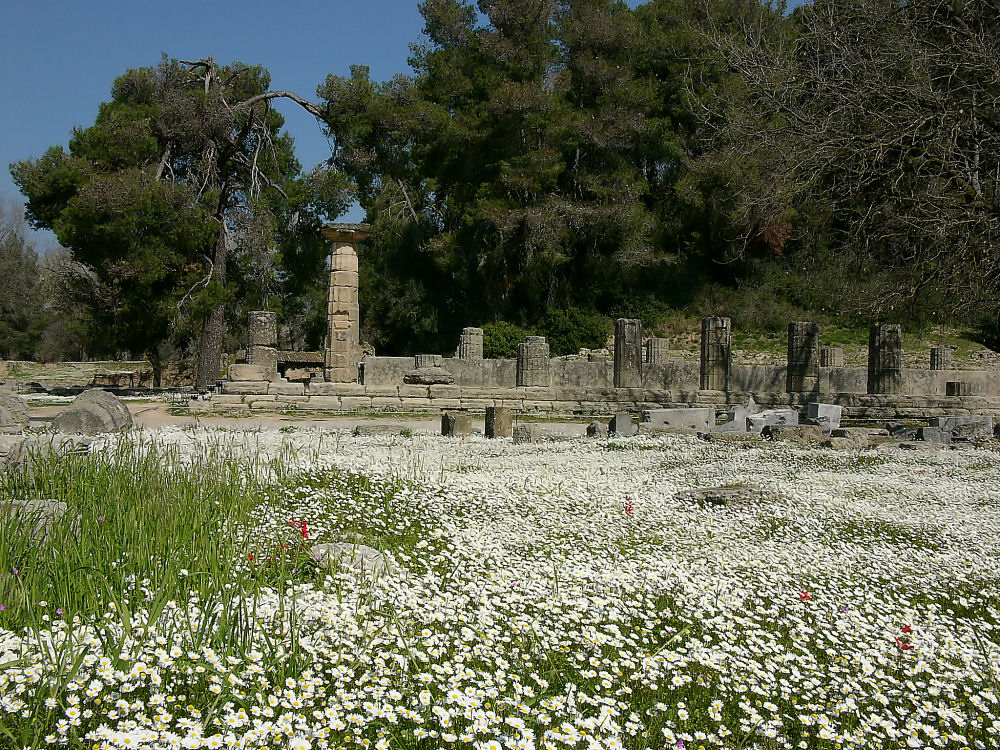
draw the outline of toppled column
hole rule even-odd
[[[808,392],[816,389],[819,372],[819,326],[813,322],[800,321],[788,323],[786,391],[790,393]]]
[[[613,383],[615,388],[640,388],[642,384],[642,326],[640,320],[620,318],[615,321],[614,346],[614,360]]]
[[[902,358],[901,327],[897,324],[876,324],[871,326],[869,340],[867,392],[871,394],[902,394]]]
[[[841,348],[822,348],[819,350],[820,358],[820,366],[826,368],[840,368],[844,367],[844,350]]]
[[[669,363],[669,339],[663,338],[652,337],[647,340],[645,351],[645,362],[648,364],[665,364]]]
[[[357,244],[369,236],[370,227],[365,224],[338,224],[327,224],[323,230],[323,235],[331,244],[330,278],[328,304],[328,330],[326,343],[325,370],[326,381],[334,382],[355,382],[359,376],[358,364],[361,358]]]
[[[952,369],[953,348],[949,346],[935,346],[930,351],[930,370],[948,370]]]
[[[247,365],[260,367],[262,371],[262,377],[266,380],[274,380],[278,378],[277,365],[277,314],[270,311],[250,311],[249,316],[249,345],[247,357]]]
[[[467,327],[462,329],[456,353],[457,358],[465,360],[482,360],[484,347],[483,340],[483,329],[475,327]]]
[[[518,348],[516,372],[516,386],[521,387],[549,387],[551,383],[551,366],[549,354],[549,346],[544,336],[528,336],[526,342],[518,344]]]
[[[727,317],[706,317],[702,322],[700,376],[700,390],[708,390],[727,391],[729,387],[729,376],[731,353],[731,319]]]

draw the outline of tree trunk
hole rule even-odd
[[[205,322],[200,343],[197,378],[196,385],[198,389],[205,389],[212,385],[219,376],[223,340],[225,329],[225,317],[224,302],[220,302],[212,310]],[[220,229],[217,239],[213,261],[212,280],[221,289],[225,289],[226,283],[227,245],[225,216],[220,218]]]

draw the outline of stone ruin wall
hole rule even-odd
[[[359,382],[358,364],[361,355],[356,244],[369,235],[366,224],[335,224],[323,230],[331,245],[329,324],[323,378],[314,376],[308,383],[286,381],[274,369],[276,322],[272,313],[251,313],[250,363],[264,372],[261,380],[232,379],[222,385],[223,397],[237,397],[242,406],[256,399],[265,409],[268,399],[303,408],[481,408],[492,405],[538,411],[556,410],[601,413],[630,405],[732,403],[751,393],[762,404],[802,404],[818,400],[843,404],[862,413],[905,414],[953,409],[1000,412],[1000,370],[952,370],[950,347],[932,348],[927,369],[907,369],[902,366],[900,326],[879,323],[870,329],[868,367],[845,366],[842,349],[821,346],[822,330],[812,321],[796,321],[789,323],[786,366],[731,364],[732,326],[729,317],[708,317],[702,322],[701,358],[694,360],[671,356],[668,339],[643,337],[641,320],[616,320],[614,358],[552,359],[545,337],[532,336],[520,345],[517,359],[484,359],[482,328],[468,327],[461,331],[454,357],[418,354],[405,357],[366,356],[363,382]]]

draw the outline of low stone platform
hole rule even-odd
[[[970,396],[920,396],[841,393],[728,392],[704,390],[658,390],[635,388],[608,388],[586,389],[530,387],[490,389],[450,385],[422,385],[410,384],[367,386],[355,383],[326,383],[295,384],[261,381],[223,383],[223,393],[190,402],[191,411],[275,411],[298,410],[348,413],[367,412],[439,413],[443,410],[454,409],[485,413],[486,407],[506,407],[518,413],[576,416],[601,416],[652,409],[714,406],[721,416],[730,406],[744,404],[749,396],[762,408],[794,407],[803,409],[810,401],[841,405],[845,419],[925,419],[936,416],[973,414],[1000,417],[1000,397]]]

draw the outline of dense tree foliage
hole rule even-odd
[[[635,10],[612,0],[505,0],[472,5],[461,0],[429,0],[420,6],[426,22],[424,39],[413,47],[414,75],[374,84],[363,67],[354,68],[350,77],[329,76],[319,91],[335,146],[334,163],[357,183],[359,198],[376,230],[364,262],[366,327],[371,339],[395,349],[416,339],[425,347],[444,348],[462,325],[504,319],[546,330],[543,312],[554,308],[609,315],[650,313],[667,305],[690,303],[699,282],[732,275],[734,269],[704,267],[729,257],[731,244],[747,245],[745,235],[726,231],[710,179],[690,180],[685,164],[698,122],[693,110],[698,95],[723,87],[727,74],[721,56],[695,24],[711,18],[717,32],[736,33],[747,18],[781,20],[781,14],[749,2],[712,2],[695,11],[691,3],[661,0]]]
[[[807,315],[863,324],[872,318],[964,322],[997,318],[1000,287],[1000,0],[814,0],[787,13],[783,3],[760,0],[652,0],[635,8],[609,0],[424,0],[424,33],[412,47],[412,73],[378,83],[359,65],[347,77],[328,75],[314,104],[289,92],[271,91],[263,68],[169,61],[121,77],[92,127],[75,132],[68,147],[13,167],[35,224],[52,228],[72,252],[95,330],[107,332],[103,348],[153,352],[169,335],[201,335],[203,361],[217,361],[224,311],[237,315],[240,305],[278,309],[290,344],[318,346],[325,325],[320,222],[341,212],[348,183],[374,229],[360,256],[363,335],[382,352],[449,351],[463,325],[489,325],[491,348],[508,352],[513,334],[543,332],[559,352],[601,344],[612,316],[636,316],[651,324],[671,310],[734,315],[738,326],[783,327],[790,317]],[[278,96],[294,99],[324,123],[333,148],[330,161],[303,177],[269,102]]]
[[[74,131],[68,149],[53,147],[38,159],[13,165],[13,175],[28,199],[27,212],[37,226],[52,229],[78,265],[76,291],[90,302],[91,328],[101,352],[125,351],[148,356],[158,369],[168,340],[194,338],[199,341],[198,384],[205,385],[217,378],[228,304],[242,312],[244,305],[265,306],[278,296],[283,278],[298,284],[305,265],[316,275],[316,212],[338,213],[342,209],[343,184],[322,169],[300,180],[290,138],[280,132],[283,120],[270,106],[269,77],[265,69],[236,63],[220,68],[211,58],[189,63],[165,59],[156,67],[129,71],[115,81],[110,101],[102,105],[94,125]],[[295,270],[282,275],[281,258]]]
[[[40,274],[37,253],[27,234],[26,227],[20,207],[0,203],[0,359],[32,359],[42,333],[42,302],[39,281]]]

